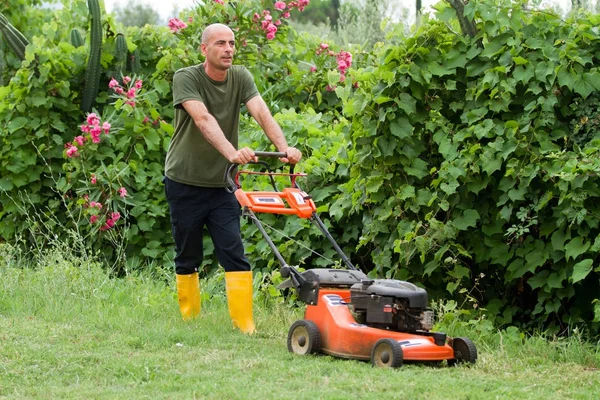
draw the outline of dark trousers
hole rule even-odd
[[[176,251],[175,262],[176,274],[189,274],[197,272],[203,258],[203,230],[206,226],[213,242],[217,259],[227,272],[238,271],[249,271],[251,267],[245,256],[240,230],[241,208],[234,194],[228,192],[223,188],[213,188],[192,186],[176,182],[165,177],[165,192],[170,210],[172,232],[175,243]]]

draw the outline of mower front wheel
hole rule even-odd
[[[385,338],[387,339],[381,339],[377,341],[371,353],[371,362],[373,366],[388,368],[397,368],[402,366],[403,362],[403,351],[401,345],[395,340]]]
[[[476,361],[478,356],[476,346],[470,339],[462,337],[457,337],[452,340],[451,345],[454,351],[454,358],[447,361],[450,366],[454,366],[460,363],[465,363],[474,364]]]
[[[317,326],[313,321],[307,320],[298,320],[292,324],[289,330],[287,342],[288,350],[293,353],[300,355],[315,354],[319,352],[321,347],[321,339],[319,330]]]

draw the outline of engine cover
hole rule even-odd
[[[353,284],[350,290],[352,295],[356,294],[358,299],[365,299],[369,295],[373,295],[405,299],[408,301],[408,307],[413,308],[426,308],[428,305],[428,296],[426,291],[409,282],[405,281],[388,279],[377,279],[373,280],[364,280],[360,283]],[[354,304],[354,297],[352,301]]]
[[[427,308],[428,302],[428,296],[426,291],[409,282],[397,280],[385,279],[370,280],[366,279],[351,286],[350,290],[351,296],[351,305],[358,321],[370,326],[404,332],[427,331],[431,329],[433,324],[433,312]]]

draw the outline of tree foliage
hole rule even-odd
[[[125,5],[116,5],[113,10],[116,20],[125,26],[133,26],[142,27],[147,24],[153,25],[157,25],[160,19],[158,12],[149,5],[141,4],[136,0],[129,0]]]

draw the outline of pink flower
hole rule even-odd
[[[351,67],[352,61],[352,57],[351,53],[342,50],[337,56],[338,69],[339,69],[342,74],[345,74],[346,70]]]
[[[125,198],[127,195],[128,194],[126,189],[123,187],[122,187],[118,190],[120,198]]]
[[[143,119],[143,124],[145,124],[149,123],[149,119],[148,116],[145,116],[144,121]]]
[[[274,8],[281,11],[282,9],[283,11],[286,7],[286,3],[282,1],[276,1],[274,4]]]
[[[119,84],[118,81],[113,78],[112,78],[110,82],[109,83],[108,87],[111,88],[111,89],[116,87],[120,85]]]
[[[99,124],[100,120],[98,116],[94,113],[90,113],[87,117],[87,121],[88,125],[96,126]]]
[[[267,32],[266,38],[269,40],[273,40],[275,37],[275,32],[269,32],[268,34]]]
[[[336,87],[334,86],[332,86],[328,84],[326,88],[326,91],[333,92],[331,91],[335,91]]]
[[[136,104],[135,101],[126,101],[125,104],[132,106],[130,107],[135,107]]]
[[[136,89],[141,89],[143,84],[143,81],[138,79],[138,81],[137,79],[134,85]]]
[[[97,182],[97,178],[95,174],[92,174],[90,180],[91,183],[95,185]]]
[[[78,149],[77,147],[72,145],[72,146],[69,147],[66,152],[67,157],[72,158],[72,157],[76,157],[80,154],[78,154]]]
[[[175,33],[179,32],[181,29],[185,29],[187,26],[187,24],[177,18],[172,18],[171,20],[170,18],[168,25],[172,32]]]
[[[90,132],[90,134],[93,143],[100,143],[100,135],[102,131],[102,128],[98,126],[94,126]]]
[[[96,215],[92,215],[90,218],[90,220],[89,220],[91,224],[95,224],[97,222],[98,218]]]
[[[118,88],[115,88],[115,92],[120,95],[121,94],[125,93],[124,92],[124,89],[120,87],[116,87]]]
[[[83,146],[85,141],[85,139],[82,135],[75,137],[74,140],[79,146]]]
[[[118,211],[116,212],[111,213],[111,219],[115,222],[119,220],[121,216],[121,215]]]
[[[107,122],[104,122],[102,125],[102,129],[104,133],[104,134],[108,134],[111,127],[111,124]]]
[[[329,45],[326,43],[321,43],[320,45],[321,49],[325,49],[329,48]]]
[[[137,90],[134,86],[127,91],[127,97],[130,99],[132,99],[136,97],[136,92]]]
[[[123,82],[124,84],[128,84],[131,80],[132,79],[128,76],[124,76],[123,78]]]
[[[102,209],[102,204],[98,202],[93,201],[91,202],[90,202],[89,206],[93,208]]]
[[[214,2],[222,5],[224,4],[224,0],[214,0]]]
[[[290,12],[288,11],[286,11],[280,15],[282,16],[280,17],[285,18],[290,18]]]
[[[310,72],[311,72],[313,73],[317,71],[316,65],[315,67],[314,65],[310,67]]]
[[[81,131],[85,133],[89,133],[90,132],[90,128],[89,125],[84,125],[86,124],[82,125],[81,126]]]

